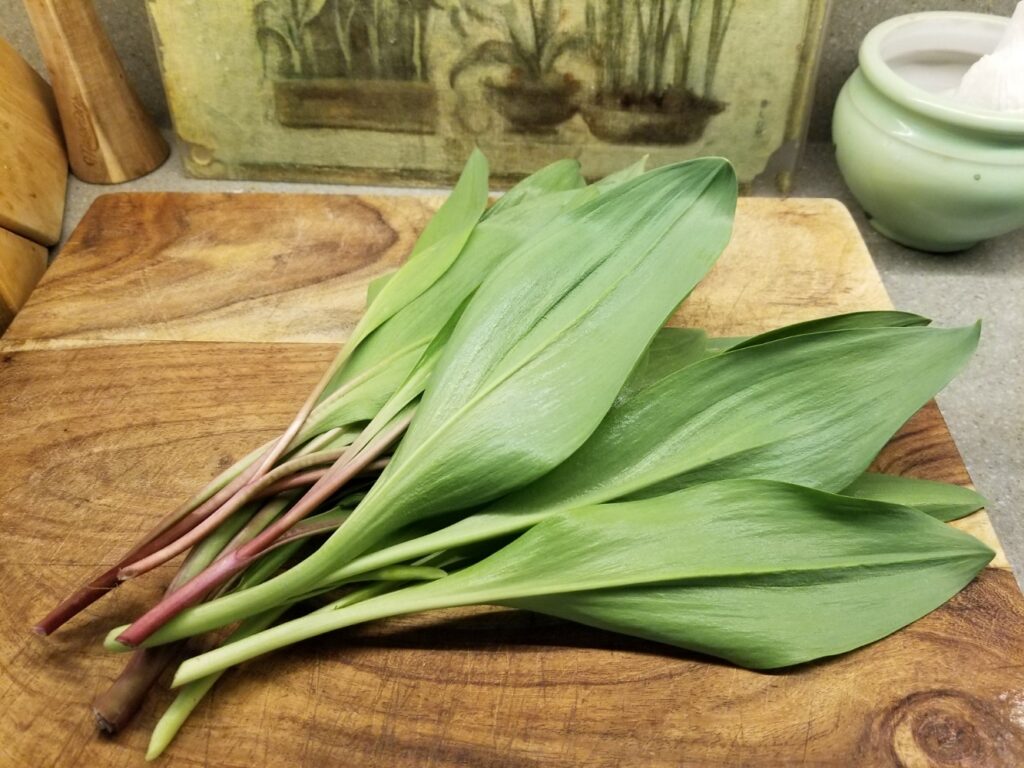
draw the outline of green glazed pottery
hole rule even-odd
[[[840,92],[833,119],[833,135],[839,168],[849,188],[865,210],[874,228],[896,242],[925,251],[946,252],[965,249],[980,241],[1024,227],[1024,113],[1000,112],[963,105],[948,95],[974,61],[993,50],[1009,24],[1006,18],[963,12],[929,12],[896,17],[877,26],[865,38],[859,50],[859,66]]]

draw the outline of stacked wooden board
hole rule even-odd
[[[50,86],[34,71],[6,41],[0,38],[0,334],[21,307],[46,267],[47,253],[45,246],[54,244],[60,238],[68,171],[60,124]]]

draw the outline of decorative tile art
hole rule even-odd
[[[786,189],[804,133],[812,83],[827,11],[827,0],[243,0],[149,0],[149,8],[176,130],[185,145],[188,172],[203,177],[425,184],[451,182],[475,144],[488,155],[495,180],[507,183],[558,157],[576,156],[589,177],[601,176],[647,154],[652,166],[700,155],[724,155],[733,162],[743,183],[766,180]]]

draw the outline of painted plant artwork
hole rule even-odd
[[[161,64],[177,131],[186,146],[188,171],[202,177],[340,180],[364,183],[441,183],[452,180],[474,144],[488,153],[495,178],[510,182],[555,157],[579,157],[586,175],[599,176],[647,154],[652,166],[707,153],[729,156],[745,183],[764,178],[786,186],[804,132],[811,84],[827,10],[827,0],[257,0],[210,3],[152,0],[147,4],[159,43]]]
[[[292,0],[260,0],[255,7],[256,35],[263,57],[263,76],[273,83],[276,116],[282,125],[297,127],[330,127],[425,133],[436,131],[436,93],[427,76],[427,31],[431,0],[401,0],[389,3],[378,0],[319,0],[315,2],[296,2]]]
[[[713,90],[715,74],[736,0],[712,0],[708,3],[710,19],[702,28],[698,23],[701,1],[688,3],[684,18],[680,17],[683,4],[678,0],[652,0],[643,4],[622,0],[604,0],[599,2],[588,2],[586,9],[586,32],[588,49],[597,68],[595,99],[583,108],[584,119],[593,135],[605,141],[624,143],[691,143],[702,136],[711,117],[725,110],[725,103],[715,99]],[[703,52],[703,71],[696,72],[697,52]]]

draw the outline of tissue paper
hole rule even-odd
[[[981,58],[965,74],[954,95],[959,100],[974,106],[997,111],[1024,112],[1024,1],[1018,3],[1005,35],[992,53]]]

